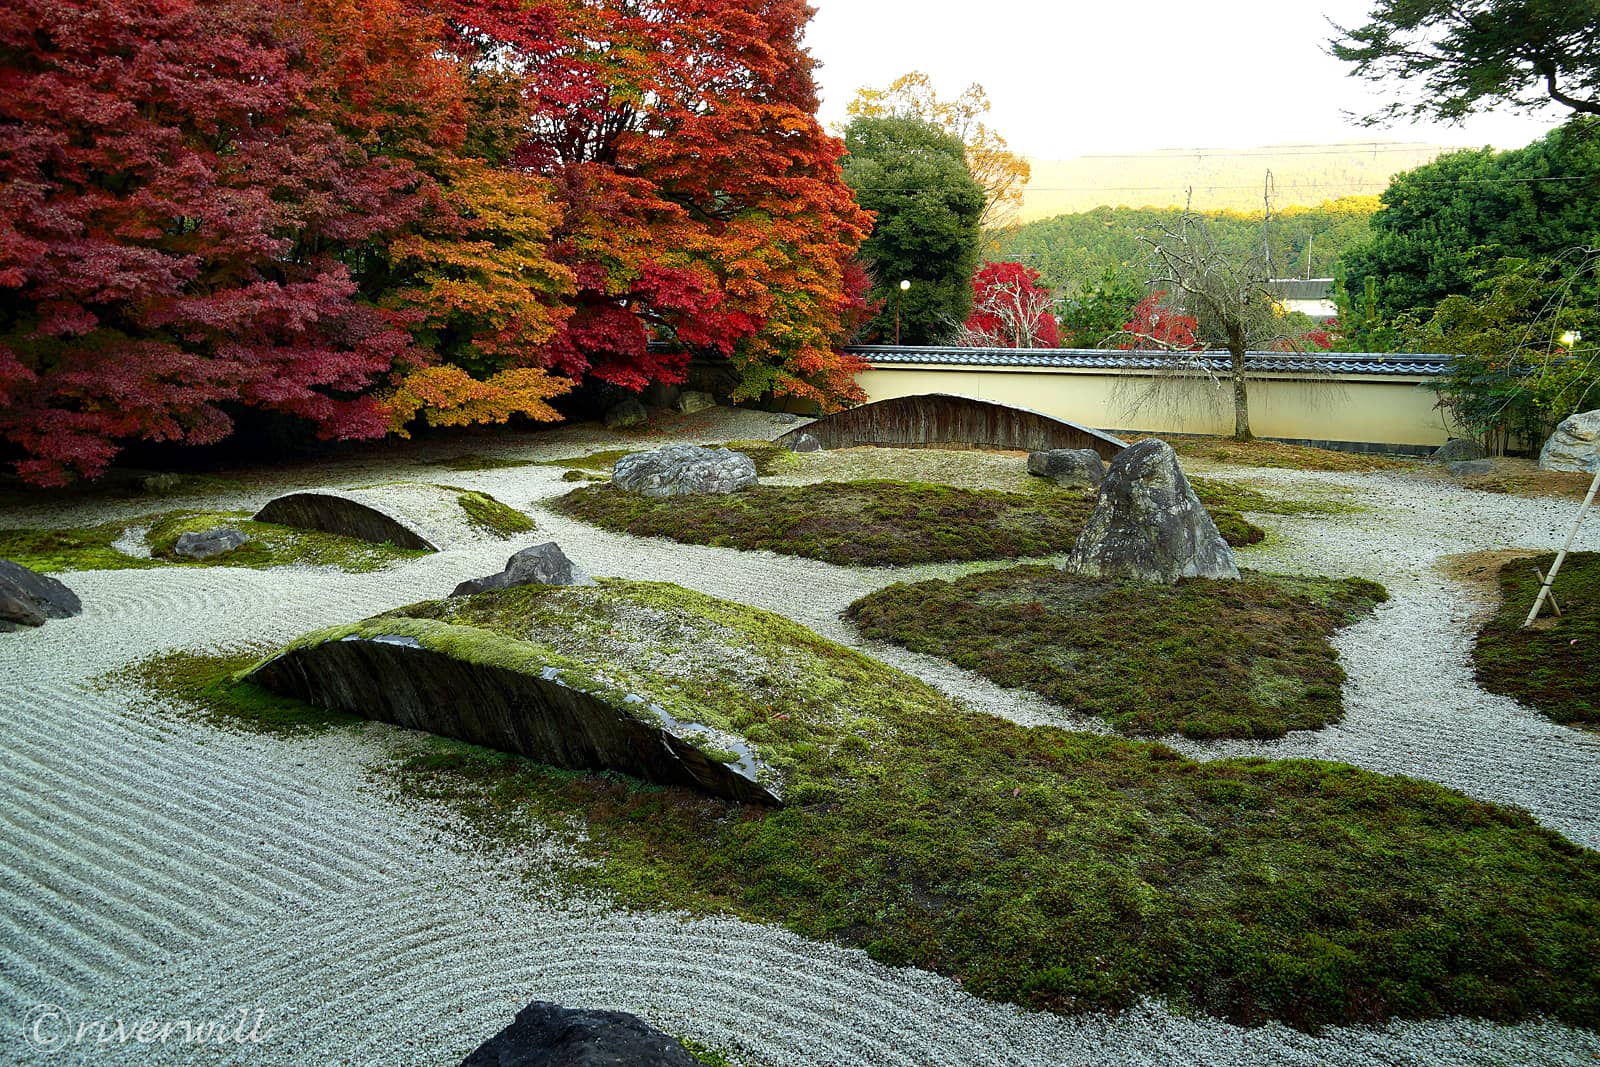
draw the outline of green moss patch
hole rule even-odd
[[[1039,556],[1069,551],[1094,507],[1094,496],[1057,488],[1029,493],[1012,493],[919,483],[873,480],[793,486],[760,485],[731,494],[648,498],[602,485],[583,487],[550,502],[556,511],[618,532],[748,550],[767,550],[845,565],[894,565]],[[1263,532],[1232,512],[1213,515],[1232,544],[1259,542]]]
[[[1521,626],[1537,596],[1540,583],[1533,570],[1548,573],[1555,557],[1551,554],[1507,562],[1499,571],[1500,609],[1479,631],[1473,654],[1478,682],[1485,690],[1513,697],[1562,723],[1600,724],[1600,553],[1573,553],[1566,558],[1551,589],[1564,614],[1556,618],[1547,603],[1538,622],[1525,630]]]
[[[463,472],[492,470],[537,465],[541,461],[476,454],[465,454],[444,460],[438,465],[449,470]]]
[[[665,537],[682,542],[778,552],[847,565],[888,565],[1033,556],[1068,551],[1092,509],[1092,498],[1076,494],[1026,495],[913,483],[866,481],[795,486],[756,486],[731,494],[650,498],[601,485],[580,488],[550,503],[555,510],[603,527],[640,536]]]
[[[721,443],[707,443],[700,446],[707,448],[725,448],[748,455],[755,464],[758,476],[780,474],[799,467],[800,461],[785,448],[768,441],[737,440]],[[587,471],[601,471],[609,473],[617,461],[628,455],[650,449],[629,448],[600,451],[581,456],[545,461],[549,465],[566,467]]]
[[[84,528],[35,529],[31,528],[0,529],[0,557],[42,573],[94,570],[149,568],[162,565],[161,561],[127,555],[111,546],[133,522],[111,522]]]
[[[1237,465],[1317,471],[1339,471],[1360,472],[1414,469],[1417,462],[1369,453],[1351,452],[1260,440],[1240,442],[1225,438],[1182,436],[1162,436],[1181,456]],[[1130,443],[1151,435],[1138,435],[1129,439]]]
[[[491,848],[560,837],[582,860],[567,872],[574,886],[629,906],[733,914],[863,948],[881,962],[935,969],[980,995],[1059,1012],[1127,1007],[1143,995],[1248,1024],[1278,1018],[1298,1026],[1457,1014],[1507,1021],[1547,1016],[1585,1027],[1600,1024],[1600,860],[1514,810],[1475,801],[1437,785],[1316,761],[1191,761],[1162,745],[1017,724],[964,711],[929,686],[776,616],[662,584],[608,581],[592,589],[529,587],[405,609],[400,617],[444,619],[581,658],[637,691],[668,695],[742,728],[791,782],[785,809],[741,807],[612,776],[578,774],[433,738],[412,739],[388,769],[402,793],[451,803]],[[174,695],[206,691],[203,672],[182,671]]]
[[[180,511],[154,517],[145,538],[155,560],[189,566],[223,566],[261,568],[289,565],[329,566],[356,573],[375,571],[399,561],[429,554],[318,531],[253,521],[247,511],[206,512],[202,511]],[[220,527],[238,528],[252,540],[238,548],[202,562],[177,555],[174,546],[183,533],[201,533]]]
[[[138,685],[152,693],[180,701],[180,706],[197,711],[204,721],[217,725],[238,727],[252,732],[288,737],[314,734],[363,722],[359,717],[308,705],[241,680],[243,674],[261,660],[263,649],[240,649],[202,654],[176,652],[159,655],[134,664],[109,676],[110,681]]]
[[[524,513],[503,503],[487,493],[447,486],[456,492],[458,503],[472,525],[501,537],[509,537],[537,529],[534,521]]]
[[[1121,732],[1143,735],[1178,733],[1194,738],[1283,736],[1288,730],[1320,727],[1341,718],[1343,674],[1327,636],[1387,597],[1380,586],[1360,579],[1328,580],[1264,576],[1246,571],[1241,581],[1188,580],[1171,585],[1084,579],[1047,566],[1023,566],[960,578],[891,585],[857,601],[847,610],[866,636],[944,658],[1006,686],[1029,689],[1080,713],[1101,716]]]

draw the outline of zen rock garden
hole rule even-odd
[[[68,676],[102,688],[87,712],[95,733],[139,752],[139,722],[159,723],[191,789],[224,772],[243,836],[274,850],[270,871],[238,858],[194,875],[197,885],[263,876],[299,886],[312,832],[328,867],[358,848],[359,868],[296,889],[335,926],[288,927],[189,984],[210,996],[278,989],[313,1005],[322,989],[373,982],[389,953],[406,1002],[458,980],[450,954],[477,961],[462,1021],[427,1022],[428,1062],[492,1064],[869,1062],[848,1048],[886,1010],[885,1050],[952,1044],[951,1062],[1093,1060],[1106,1039],[1180,1062],[1187,1048],[1261,1047],[1263,1064],[1296,1049],[1330,1063],[1434,1058],[1465,1035],[1506,1062],[1546,1062],[1529,1049],[1600,1050],[1600,812],[1587,683],[1531,689],[1528,656],[1564,670],[1595,664],[1584,595],[1565,595],[1563,616],[1530,638],[1483,622],[1477,674],[1425,631],[1460,590],[1437,566],[1467,536],[1517,517],[1550,549],[1573,500],[1486,493],[1427,478],[1425,464],[1320,470],[1315,450],[1285,451],[1308,469],[1217,463],[1181,440],[990,450],[822,445],[865,431],[708,410],[683,392],[676,409],[748,431],[725,446],[599,437],[521,457],[444,462],[414,481],[347,480],[90,524],[0,531],[6,551],[81,585],[17,563],[0,563],[0,630],[0,651],[34,688]],[[178,887],[136,905],[207,952],[201,921],[232,898]],[[119,874],[135,857],[75,860],[102,898],[189,876],[179,868]],[[241,609],[159,607],[163,573],[240,600]],[[105,820],[187,817],[164,799],[145,816],[135,773],[106,800]],[[269,779],[286,759],[309,798],[290,811]],[[1570,563],[1573,581],[1600,583],[1592,531]],[[979,411],[996,434],[1056,434],[1059,430]],[[46,665],[81,641],[101,642],[78,674]],[[1520,557],[1498,571],[1507,605],[1528,593]],[[126,988],[176,989],[129,966]],[[1006,1052],[1019,1031],[1049,1055]],[[1479,516],[1463,527],[1430,499]],[[1478,462],[1459,447],[1438,462]]]

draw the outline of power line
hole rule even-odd
[[[1577,176],[1549,176],[1541,177],[1429,180],[1411,180],[1407,184],[1436,186],[1595,181],[1600,175],[1581,175]],[[1169,192],[1184,185],[1141,186],[1137,187],[1093,185],[1069,187],[1036,187],[1029,185],[1019,190],[1022,194],[1050,192]],[[1287,179],[1281,183],[1287,189],[1300,190],[1375,188],[1387,188],[1391,183],[1390,179],[1328,183]],[[1257,185],[1211,185],[1195,184],[1196,191],[1218,191],[1255,190]]]

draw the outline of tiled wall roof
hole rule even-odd
[[[852,346],[846,350],[874,365],[942,365],[976,367],[1101,368],[1155,369],[1165,365],[1172,357],[1164,352],[1119,350],[970,348],[895,346]],[[1445,373],[1453,357],[1445,354],[1307,353],[1252,352],[1247,355],[1248,366],[1255,373],[1367,374],[1405,376],[1436,376]],[[1205,353],[1203,358],[1219,372],[1228,366],[1227,353]]]

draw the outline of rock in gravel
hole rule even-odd
[[[1462,477],[1493,473],[1494,465],[1490,459],[1476,459],[1452,462],[1447,465],[1448,474],[1457,477]]]
[[[249,536],[236,528],[222,527],[203,532],[192,532],[179,535],[173,551],[178,555],[198,560],[206,560],[233,550],[249,542]]]
[[[457,585],[450,596],[463,596],[487,590],[502,589],[532,584],[557,585],[593,585],[593,579],[566,556],[555,542],[549,542],[520,550],[511,556],[502,571],[482,578],[468,580]]]
[[[251,671],[249,680],[268,689],[313,704],[571,769],[616,771],[662,785],[685,787],[738,803],[781,804],[776,786],[760,781],[766,769],[744,738],[677,719],[657,700],[585,675],[541,646],[482,627],[427,619],[378,616],[353,627],[339,627],[306,635]],[[717,754],[709,754],[699,744],[711,743]]]
[[[437,547],[421,535],[396,519],[373,507],[345,496],[319,492],[301,492],[275,498],[254,515],[254,520],[352,537],[380,544],[391,543],[399,548],[436,551]]]
[[[1600,409],[1575,414],[1562,421],[1545,443],[1541,451],[1538,465],[1542,469],[1593,474],[1600,465]]]
[[[789,451],[796,453],[807,453],[821,451],[822,447],[821,443],[814,435],[803,433],[793,439],[789,445]]]
[[[603,425],[609,429],[624,429],[637,427],[646,424],[649,417],[647,409],[638,399],[629,398],[621,401],[606,410],[603,416]]]
[[[1030,474],[1050,478],[1063,486],[1076,486],[1086,488],[1098,488],[1104,480],[1106,467],[1102,457],[1094,449],[1052,449],[1030,452],[1028,459],[1028,470]]]
[[[1126,448],[1113,461],[1100,488],[1095,508],[1063,567],[1066,571],[1090,577],[1127,578],[1172,584],[1181,578],[1239,579],[1240,575],[1232,552],[1184,476],[1173,448],[1153,437]]]
[[[757,483],[757,473],[754,461],[748,456],[726,448],[710,449],[689,445],[669,445],[652,451],[629,454],[616,462],[611,483],[618,489],[650,497],[696,494],[728,494]]]
[[[696,390],[686,390],[681,392],[671,406],[678,412],[684,414],[691,414],[717,406],[717,400],[709,393]]]
[[[1469,439],[1452,438],[1429,455],[1429,461],[1442,464],[1466,461],[1473,461],[1485,459],[1487,455],[1483,447],[1477,441]]]
[[[10,561],[0,559],[0,633],[41,626],[47,619],[61,619],[81,614],[81,602],[74,592],[59,580]]]
[[[699,1067],[699,1062],[679,1042],[630,1013],[588,1009],[570,1009],[551,1002],[534,1001],[520,1011],[513,1022],[469,1055],[460,1067]]]

